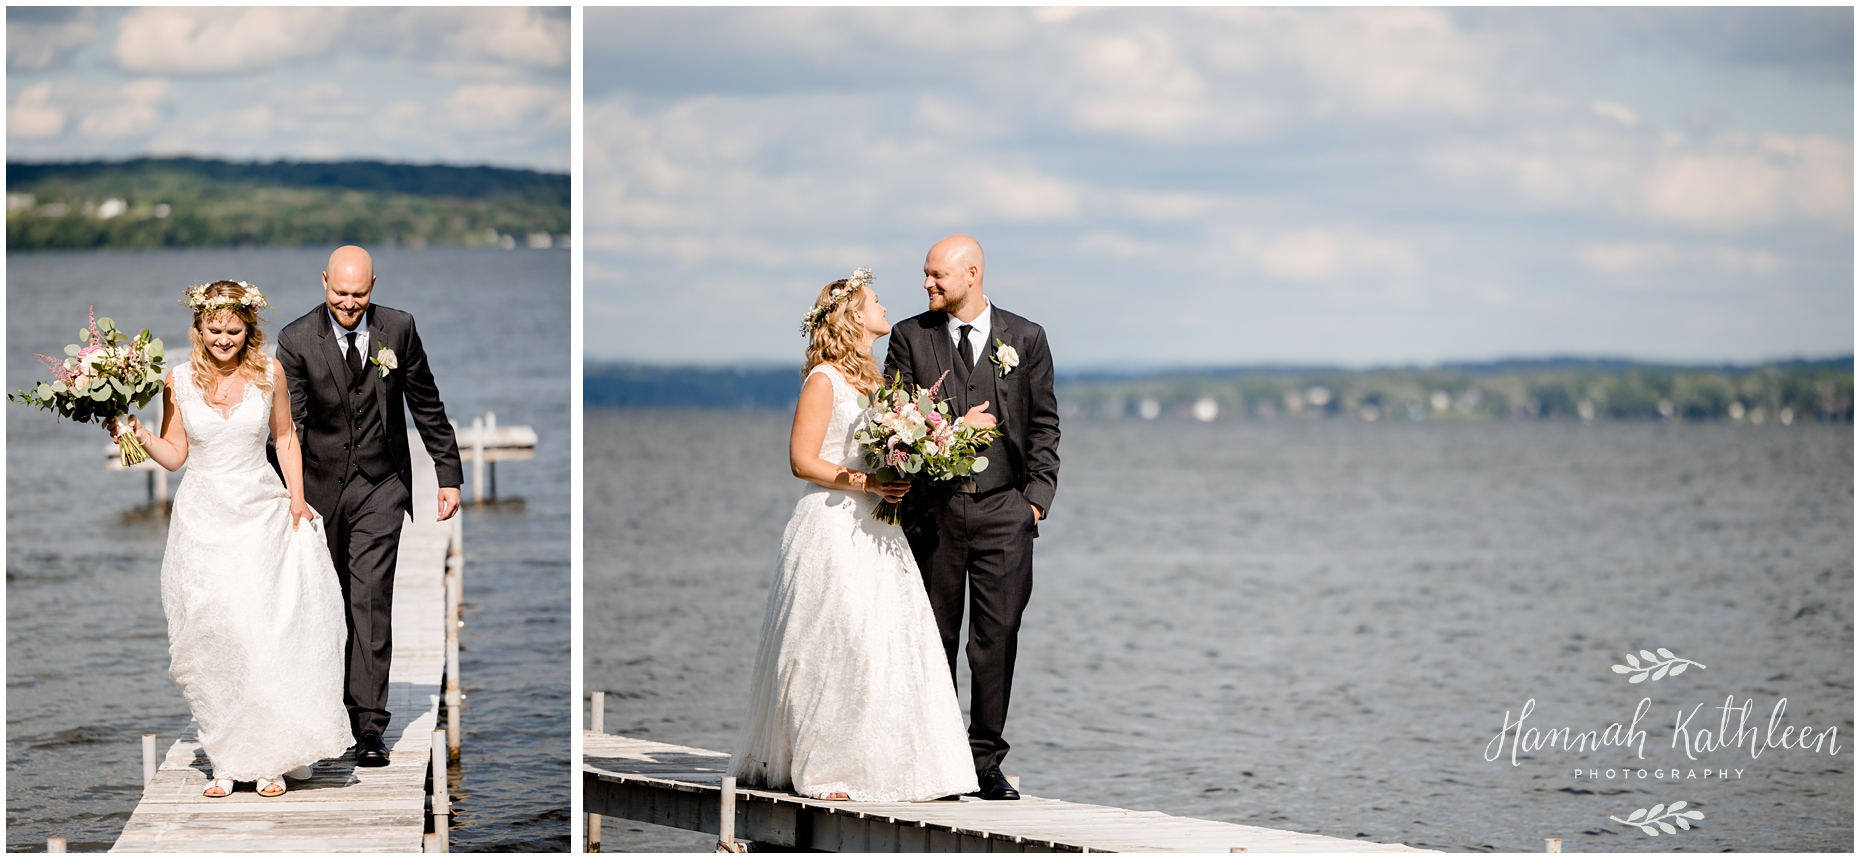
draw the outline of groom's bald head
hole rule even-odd
[[[360,246],[347,245],[336,249],[330,256],[322,275],[326,296],[326,306],[339,324],[346,328],[353,328],[360,322],[370,304],[372,289],[376,279],[372,266],[372,257]]]
[[[985,261],[981,245],[970,236],[957,234],[948,237],[934,244],[926,256],[924,271],[929,310],[942,311],[969,322],[986,304],[983,292]]]

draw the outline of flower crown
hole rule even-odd
[[[826,301],[810,309],[803,317],[799,332],[806,336],[810,336],[819,323],[846,297],[856,294],[860,289],[870,285],[874,278],[869,268],[858,268],[845,280],[844,284],[831,290]]]
[[[189,307],[196,313],[209,312],[236,306],[244,307],[255,311],[268,308],[269,304],[264,296],[255,286],[243,281],[237,281],[244,291],[240,296],[223,295],[208,297],[207,292],[212,284],[204,284],[188,288],[186,297],[179,302]]]

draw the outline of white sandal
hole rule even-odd
[[[257,779],[255,784],[259,795],[267,797],[283,796],[287,789],[284,779],[279,777]],[[268,792],[274,788],[276,792]]]
[[[210,778],[209,784],[203,792],[203,796],[211,798],[222,798],[230,795],[235,790],[235,780],[231,778],[217,778]],[[217,789],[222,792],[213,793]]]

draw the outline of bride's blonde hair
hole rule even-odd
[[[873,356],[862,344],[863,327],[855,316],[871,298],[870,287],[861,286],[855,293],[844,297],[820,315],[813,327],[802,370],[803,378],[815,367],[823,363],[831,364],[857,389],[868,392],[877,389],[883,377]],[[833,292],[849,284],[849,279],[841,279],[823,287],[814,306],[821,307],[831,301]]]
[[[209,382],[217,379],[217,367],[207,351],[201,328],[207,320],[226,314],[239,318],[246,325],[246,340],[238,359],[237,370],[267,395],[272,394],[272,369],[270,357],[263,350],[265,340],[256,310],[236,302],[216,308],[196,308],[189,334],[191,346],[190,365],[195,385],[209,403],[213,403],[217,385]],[[207,300],[220,297],[239,299],[246,294],[247,286],[234,281],[220,280],[207,285],[201,297]]]

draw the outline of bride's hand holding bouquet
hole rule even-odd
[[[102,422],[119,443],[121,462],[126,468],[149,458],[140,438],[148,432],[122,431],[140,427],[130,413],[145,406],[162,392],[163,343],[146,329],[132,337],[120,332],[111,318],[96,319],[93,308],[88,326],[80,331],[80,343],[67,345],[63,361],[42,355],[38,356],[54,377],[8,396],[9,400],[48,410],[81,423]],[[128,415],[127,423],[117,420]]]
[[[983,472],[988,466],[988,459],[979,454],[1000,434],[994,416],[986,413],[986,403],[977,406],[961,417],[951,417],[949,403],[935,398],[944,378],[928,389],[906,390],[900,373],[858,402],[866,410],[855,436],[880,483],[909,482],[950,483]],[[899,524],[900,502],[887,496],[876,506],[873,517],[890,524]]]

